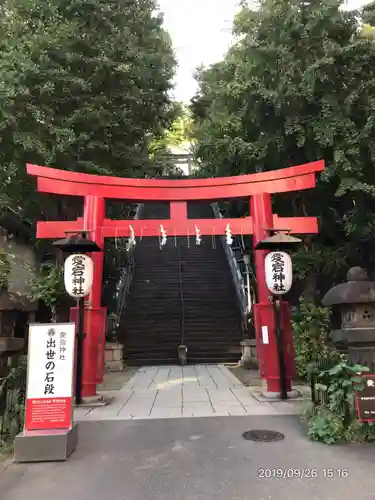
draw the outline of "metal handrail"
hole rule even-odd
[[[122,275],[119,282],[120,284],[118,288],[118,306],[117,308],[115,324],[117,328],[119,325],[123,309],[126,307],[126,301],[129,294],[130,288],[134,274],[135,268],[135,264],[134,260],[133,255],[129,255],[127,265],[124,269],[123,267]]]
[[[228,245],[224,236],[219,236],[231,271],[232,277],[241,311],[242,317],[247,325],[248,311],[248,299],[246,291],[247,287],[236,258],[235,254],[230,246]],[[216,218],[224,218],[220,210],[218,203],[212,203],[211,205]],[[242,246],[242,242],[240,242],[240,246]]]
[[[115,328],[118,328],[120,323],[121,317],[123,311],[126,306],[126,301],[129,294],[131,285],[135,270],[134,251],[135,253],[135,243],[129,238],[126,244],[126,250],[127,258],[126,265],[123,267],[117,288],[117,308],[115,320]],[[143,204],[138,204],[134,218],[134,220],[139,219],[143,210],[144,206]]]

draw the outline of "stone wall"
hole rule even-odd
[[[9,259],[11,266],[11,270],[8,279],[8,291],[11,293],[27,293],[28,289],[28,284],[34,275],[36,268],[37,261],[35,251],[33,247],[17,240],[9,235],[7,231],[0,227],[0,247],[4,249],[6,253],[10,255]]]
[[[123,346],[118,343],[106,343],[105,348],[105,371],[110,372],[119,372],[123,371],[124,367],[123,360]]]
[[[242,352],[241,364],[244,368],[249,369],[254,369],[258,368],[258,360],[256,344],[256,339],[246,339],[241,342]]]
[[[29,283],[35,274],[37,261],[34,247],[20,239],[13,237],[2,227],[0,227],[0,248],[4,250],[9,262],[10,268],[10,272],[6,279],[7,290],[0,291],[0,371],[4,374],[8,367],[12,356],[18,353],[22,348],[23,352],[27,347],[27,324],[34,319],[34,312],[37,308],[37,304],[30,302],[27,296],[29,288]]]

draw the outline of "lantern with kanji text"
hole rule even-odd
[[[93,281],[93,261],[88,255],[82,254],[73,254],[68,256],[64,264],[64,282],[67,293],[72,297],[77,299],[87,296],[91,289]]]
[[[282,295],[287,293],[291,289],[293,277],[292,268],[292,261],[290,255],[285,252],[279,251],[275,251],[268,254],[265,259],[265,274],[267,287],[273,295]]]

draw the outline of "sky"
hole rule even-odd
[[[178,101],[189,102],[194,95],[197,87],[194,78],[194,74],[198,66],[212,64],[222,59],[232,42],[231,27],[234,16],[239,7],[239,0],[158,0],[160,10],[164,13],[165,27],[171,36],[179,66],[175,80],[176,84],[173,95]],[[348,0],[348,8],[359,8],[372,0]]]

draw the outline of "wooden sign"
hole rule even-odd
[[[362,376],[364,380],[365,385],[363,391],[356,391],[356,404],[358,417],[361,421],[366,422],[371,422],[375,421],[375,374],[363,374]]]

